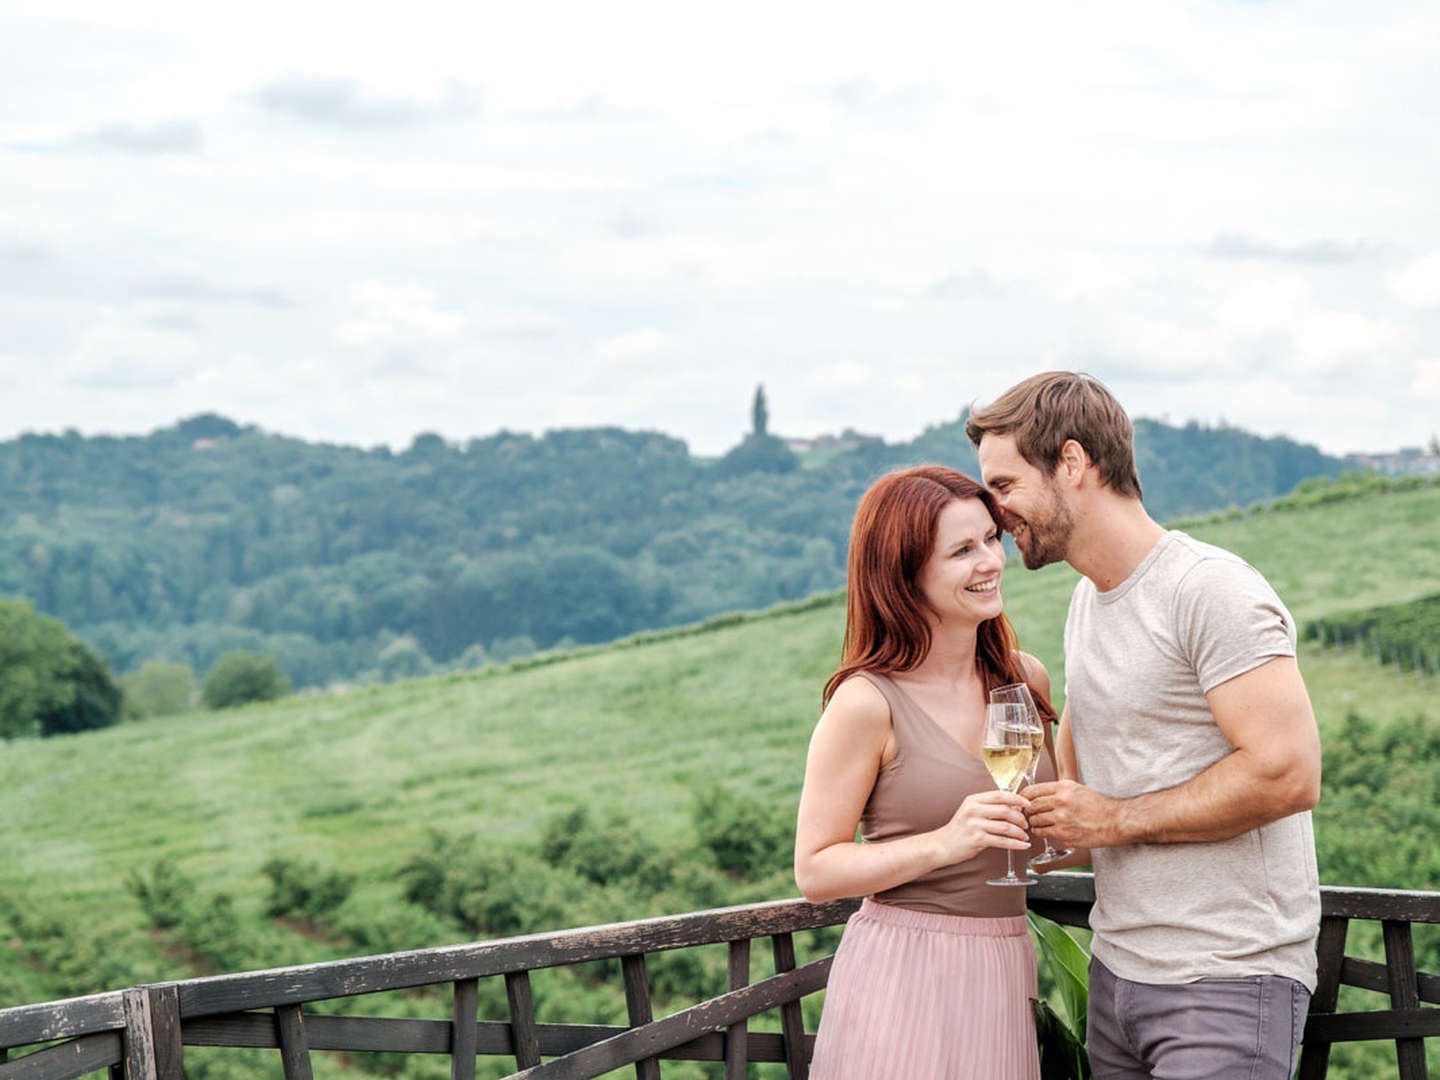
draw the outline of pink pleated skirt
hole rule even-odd
[[[1030,999],[1037,994],[1035,957],[1024,917],[981,918],[925,913],[866,900],[848,921],[830,973],[810,1073],[813,1080],[1039,1080],[1038,1054]]]

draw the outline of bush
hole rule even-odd
[[[126,882],[126,887],[139,901],[152,926],[158,929],[171,929],[182,921],[185,906],[195,894],[194,883],[177,869],[172,860],[162,858],[154,863],[148,875],[137,869],[132,871]]]
[[[70,688],[64,699],[37,713],[36,722],[42,737],[74,733],[106,727],[115,724],[121,716],[123,694],[112,678],[107,663],[76,638],[69,641],[66,656],[56,670],[56,677]]]
[[[196,693],[194,673],[186,664],[153,659],[148,661],[136,672],[122,677],[121,681],[127,710],[139,717],[172,715],[194,707]]]
[[[697,792],[693,808],[693,819],[701,844],[713,854],[717,866],[728,872],[758,878],[790,867],[793,859],[794,828],[792,815],[764,802],[735,795],[714,784]]]
[[[349,896],[354,884],[354,876],[325,871],[313,863],[276,857],[263,864],[262,871],[271,881],[271,890],[265,913],[273,917],[290,915],[313,920],[339,907]]]
[[[271,701],[287,695],[290,689],[290,682],[273,657],[242,652],[232,652],[221,656],[205,679],[202,695],[206,705],[214,710],[256,702]]]
[[[29,601],[0,599],[0,738],[73,732],[111,725],[119,719],[122,695],[110,676],[106,663],[76,638],[58,620],[35,613]]]

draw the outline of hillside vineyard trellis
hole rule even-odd
[[[638,1080],[658,1080],[662,1058],[723,1062],[726,1080],[742,1080],[750,1062],[783,1062],[790,1078],[806,1077],[813,1036],[804,1031],[800,1000],[824,987],[831,959],[828,955],[797,966],[794,934],[841,923],[855,908],[854,900],[813,905],[800,901],[777,901],[628,923],[296,967],[179,981],[0,1011],[0,1080],[66,1080],[109,1068],[113,1080],[181,1080],[184,1046],[277,1048],[287,1080],[309,1080],[313,1051],[449,1054],[453,1080],[473,1079],[478,1056],[514,1057],[518,1069],[509,1080],[584,1078],[633,1064]],[[1301,1080],[1324,1078],[1333,1043],[1393,1039],[1399,1080],[1427,1078],[1424,1041],[1440,1033],[1440,1000],[1440,974],[1417,973],[1410,926],[1440,923],[1440,893],[1323,887],[1318,984],[1307,1019],[1299,1073]],[[533,970],[619,958],[630,1023],[625,1026],[536,1023],[529,976]],[[728,991],[657,1021],[652,1014],[645,958],[648,953],[720,944],[729,948]],[[449,984],[453,990],[451,1020],[384,1019],[309,1014],[305,1004],[383,991]],[[1031,908],[1055,921],[1084,927],[1095,895],[1091,875],[1056,873],[1031,890]],[[1380,922],[1386,961],[1381,963],[1344,955],[1351,920]],[[507,1020],[480,1020],[476,1017],[479,979],[503,977],[510,1011]],[[1388,995],[1389,1008],[1357,1012],[1336,1012],[1342,984]],[[775,974],[749,983],[751,943],[769,938]],[[751,1032],[749,1018],[779,1008],[781,1032]],[[51,1046],[17,1057],[12,1050],[47,1043]]]

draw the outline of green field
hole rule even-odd
[[[396,882],[403,864],[426,848],[428,831],[476,835],[487,850],[534,847],[547,820],[570,807],[587,806],[597,820],[621,810],[634,830],[659,847],[695,844],[691,810],[697,788],[710,784],[792,815],[821,686],[837,660],[844,609],[834,596],[754,617],[537,663],[216,713],[198,712],[75,736],[0,745],[0,1006],[202,972],[214,966],[194,942],[151,927],[125,879],[167,857],[206,896],[226,892],[257,967],[369,952],[346,927],[407,908]],[[1236,550],[1268,575],[1299,620],[1440,593],[1440,484],[1293,508],[1248,512],[1185,523],[1190,534]],[[1300,657],[1324,735],[1333,737],[1352,710],[1380,724],[1440,720],[1436,678],[1397,672],[1361,655],[1306,646]],[[356,876],[356,889],[333,920],[312,925],[265,918],[263,862],[274,856],[306,859]],[[1074,573],[1064,565],[1029,574],[1015,562],[1006,575],[1005,595],[1024,647],[1040,656],[1061,688],[1060,629]],[[420,911],[411,941],[394,929],[392,947],[419,947],[464,938],[459,925]],[[728,900],[795,895],[786,873],[735,881]],[[612,915],[622,893],[600,891],[573,911],[575,923]],[[1368,883],[1404,888],[1440,888],[1433,862],[1410,879]],[[1318,814],[1320,847],[1343,842],[1342,829]],[[104,958],[94,985],[83,985],[83,959]],[[659,897],[675,911],[698,906],[673,889]]]

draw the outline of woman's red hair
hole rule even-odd
[[[874,671],[886,674],[913,670],[931,649],[930,608],[918,584],[919,574],[932,553],[941,511],[955,500],[979,498],[998,527],[1003,528],[993,494],[967,475],[942,466],[926,465],[891,473],[878,480],[861,498],[852,529],[848,565],[847,617],[841,665],[826,684],[821,703],[827,704],[838,686],[857,671]],[[977,631],[976,662],[985,690],[1026,680],[1013,627],[1003,613],[980,623]],[[1057,718],[1050,702],[1036,692],[1036,705],[1047,722]]]

